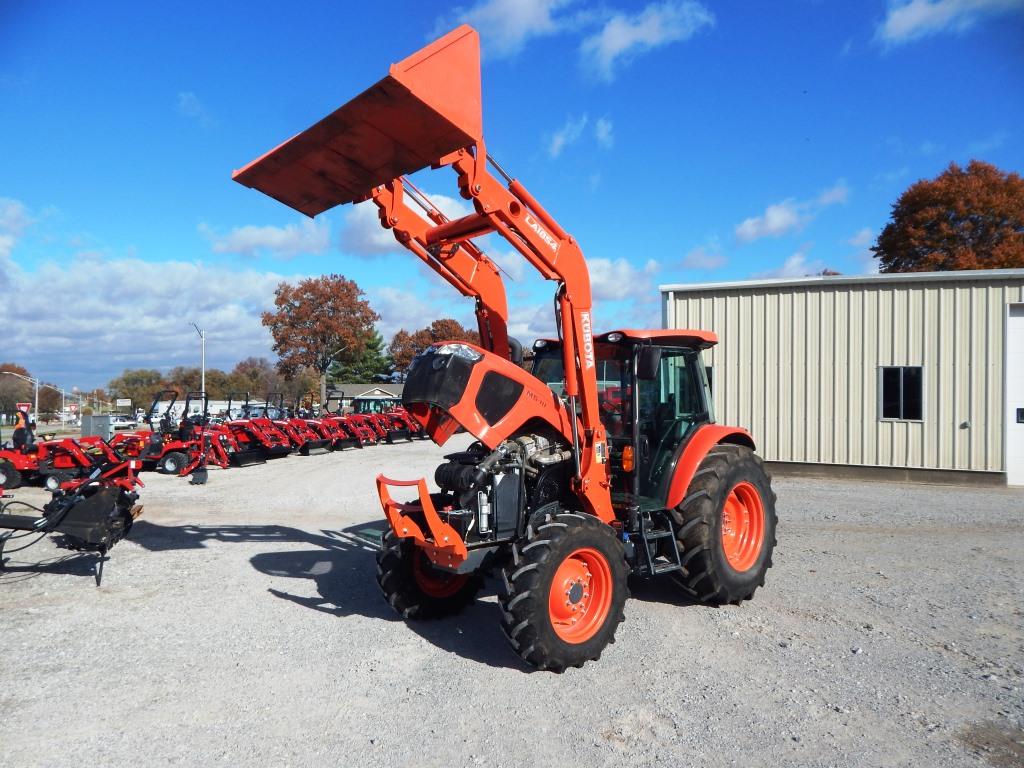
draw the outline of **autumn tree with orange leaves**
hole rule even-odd
[[[410,333],[404,329],[398,330],[393,338],[387,350],[397,372],[403,377],[414,356],[431,344],[441,341],[467,341],[474,344],[480,344],[479,333],[464,327],[456,320],[449,318],[442,318],[432,322],[430,326]]]
[[[965,170],[953,163],[935,179],[918,181],[907,189],[893,206],[891,222],[884,228],[872,250],[879,260],[881,272],[902,272],[995,269],[1024,267],[1024,180],[1016,173],[1004,172],[989,163],[972,160]]]
[[[301,280],[296,286],[281,282],[275,292],[276,312],[263,312],[262,323],[269,328],[274,340],[274,350],[279,356],[278,369],[288,378],[292,378],[304,367],[314,370],[319,375],[321,403],[326,396],[326,373],[332,362],[355,359],[361,354],[379,316],[371,307],[357,284],[341,275],[332,275]]]

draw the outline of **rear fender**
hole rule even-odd
[[[669,487],[666,502],[666,508],[671,509],[679,505],[683,500],[695,473],[710,450],[719,444],[725,443],[742,445],[754,449],[755,445],[752,437],[749,432],[741,428],[712,424],[706,424],[698,429],[687,442],[679,459]]]

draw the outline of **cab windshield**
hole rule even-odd
[[[679,446],[687,440],[697,425],[713,420],[710,396],[699,350],[682,347],[661,347],[659,364],[654,378],[639,380],[635,377],[633,358],[635,347],[622,344],[596,343],[595,347],[600,417],[607,432],[613,460],[625,445],[636,444],[635,473],[614,472],[613,489],[639,495],[642,504],[661,504],[667,495],[667,486],[673,472]],[[561,350],[553,346],[536,351],[533,373],[561,397],[564,388]]]

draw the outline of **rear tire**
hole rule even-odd
[[[176,451],[171,451],[164,455],[157,463],[156,467],[158,472],[171,475],[178,475],[186,465],[187,459],[186,454]]]
[[[591,515],[561,511],[548,515],[535,527],[529,524],[526,536],[513,546],[513,563],[503,571],[506,594],[500,601],[502,612],[502,627],[513,648],[523,660],[536,668],[559,672],[570,666],[581,667],[587,660],[597,660],[607,645],[613,642],[616,629],[623,620],[625,602],[629,595],[627,583],[628,571],[623,546],[612,528]]]
[[[22,485],[22,475],[9,461],[0,461],[0,487],[10,490],[16,489]]]
[[[381,549],[377,554],[377,580],[385,599],[403,619],[432,619],[457,614],[474,600],[482,585],[482,576],[478,572],[461,575],[454,574],[433,567],[425,553],[408,538],[398,538],[393,531],[387,531]]]
[[[747,447],[724,444],[713,448],[699,466],[680,505],[671,511],[677,534],[677,543],[685,570],[684,576],[675,578],[686,592],[701,602],[714,605],[737,604],[752,597],[758,587],[763,586],[767,570],[771,568],[777,522],[775,507],[776,498],[760,457]]]

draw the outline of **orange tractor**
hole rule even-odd
[[[534,667],[558,671],[598,658],[622,622],[629,575],[672,577],[689,596],[709,604],[737,603],[752,596],[770,568],[776,529],[775,494],[747,430],[716,424],[701,352],[716,343],[715,334],[698,330],[594,330],[589,272],[579,245],[522,185],[493,161],[483,140],[478,34],[463,25],[392,67],[386,77],[316,124],[233,174],[235,179],[311,217],[340,204],[371,200],[398,241],[475,303],[481,343],[441,342],[429,347],[411,363],[402,404],[439,446],[462,427],[477,440],[467,449],[446,456],[433,478],[440,491],[431,493],[425,480],[399,481],[377,476],[378,493],[390,527],[378,556],[378,581],[387,601],[408,620],[441,616],[457,611],[475,598],[486,572],[500,571],[505,588],[500,600],[503,628],[517,654]],[[545,278],[555,283],[555,339],[538,341],[532,374],[517,365],[519,345],[508,336],[506,294],[498,269],[473,239],[498,233]],[[454,170],[460,195],[473,204],[473,213],[450,221],[405,176],[428,167]],[[415,492],[415,498],[392,499],[393,489]]]

